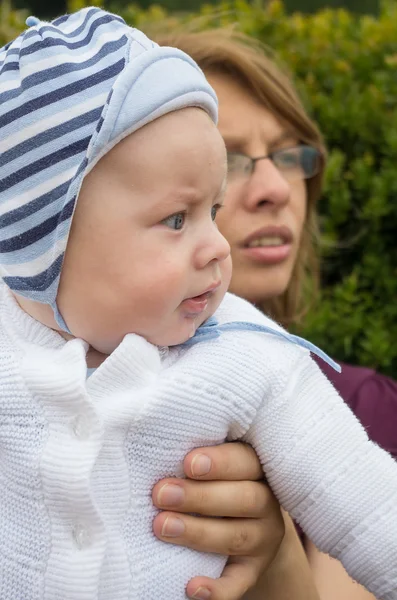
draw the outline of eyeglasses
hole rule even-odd
[[[287,181],[293,181],[311,178],[319,172],[321,165],[322,156],[320,151],[313,147],[305,145],[301,145],[293,147],[279,150],[260,157],[253,158],[242,153],[232,152],[227,152],[228,168],[228,180],[232,181],[249,178],[254,173],[256,161],[269,159],[282,174]]]

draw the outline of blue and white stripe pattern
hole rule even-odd
[[[84,176],[105,153],[125,136],[160,116],[186,106],[200,106],[217,122],[217,98],[201,71],[190,57],[175,48],[160,48],[140,32],[127,26],[121,18],[92,6],[71,15],[63,16],[50,23],[28,20],[33,26],[0,50],[0,275],[13,291],[28,298],[51,305],[56,313],[56,297],[64,254],[76,201]]]

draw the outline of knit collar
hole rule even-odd
[[[58,349],[63,347],[67,342],[58,332],[44,325],[32,317],[23,310],[8,287],[0,281],[0,318],[2,322],[2,327],[16,343],[21,342],[47,348]]]

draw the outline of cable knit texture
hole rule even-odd
[[[184,600],[187,581],[197,575],[220,576],[227,558],[158,542],[151,530],[156,511],[151,502],[152,485],[163,477],[182,476],[182,459],[191,448],[240,438],[256,447],[267,477],[279,499],[319,548],[342,560],[349,573],[382,600],[397,600],[397,464],[384,452],[368,440],[365,432],[304,349],[268,334],[241,331],[224,333],[217,339],[186,348],[159,349],[135,334],[127,335],[121,344],[90,378],[86,379],[86,344],[80,340],[67,341],[23,313],[4,285],[0,295],[0,600],[158,600]],[[216,315],[220,323],[243,320],[279,327],[244,301],[228,294]]]

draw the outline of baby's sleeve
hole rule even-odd
[[[299,351],[294,367],[288,377],[288,382],[281,394],[265,397],[253,423],[244,439],[254,447],[262,463],[266,477],[280,502],[318,548],[341,561],[350,575],[369,589],[378,598],[384,600],[397,600],[397,464],[390,455],[369,440],[365,430],[306,351]]]

